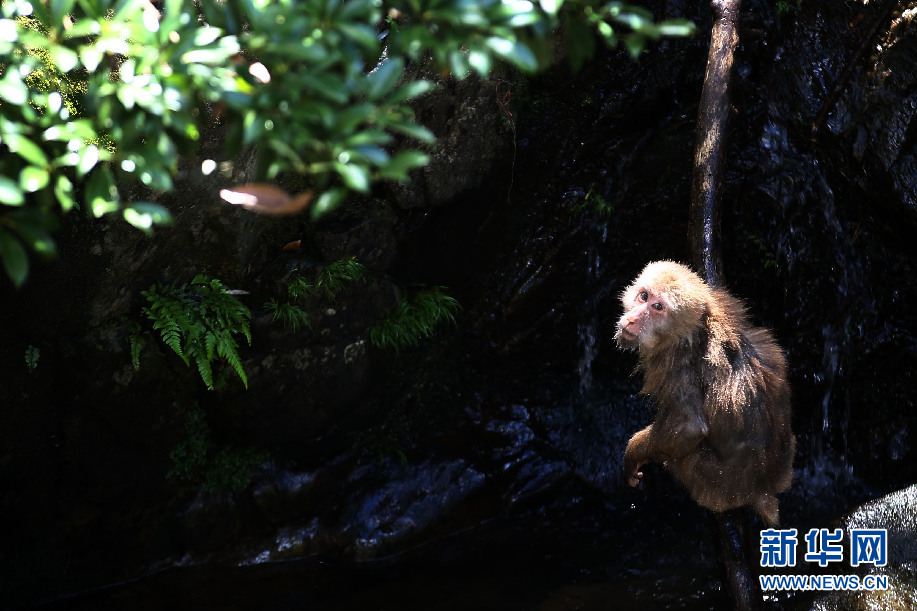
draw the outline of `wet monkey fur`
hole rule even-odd
[[[645,383],[641,393],[651,396],[659,406],[654,422],[630,438],[623,457],[625,476],[632,487],[639,483],[643,463],[660,462],[685,486],[698,504],[717,513],[750,504],[769,526],[777,524],[779,516],[777,494],[790,487],[795,443],[791,428],[790,390],[786,380],[786,360],[770,331],[749,325],[743,304],[721,288],[709,286],[687,266],[668,261],[651,262],[621,296],[625,311],[618,323],[615,338],[620,348],[637,350]]]

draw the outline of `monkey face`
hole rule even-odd
[[[620,348],[628,349],[652,349],[669,326],[668,321],[668,305],[663,295],[653,291],[650,287],[646,287],[634,285],[627,290],[622,298],[625,312],[618,321],[615,338]]]
[[[688,339],[698,329],[709,298],[709,289],[699,277],[683,265],[668,261],[660,261],[648,264],[637,279],[621,294],[624,313],[618,322],[615,338],[620,348],[638,350],[645,356],[659,348]]]

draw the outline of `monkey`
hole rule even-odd
[[[744,304],[722,288],[708,285],[687,266],[667,260],[648,264],[621,296],[625,311],[617,323],[615,339],[621,349],[638,351],[638,371],[643,371],[644,385],[640,393],[651,397],[659,408],[653,423],[631,436],[623,456],[624,474],[630,486],[638,485],[643,475],[639,468],[650,462],[661,462],[701,506],[718,513],[750,504],[769,527],[778,524],[779,506],[776,495],[791,486],[796,441],[791,428],[790,388],[786,380],[786,360],[771,331],[750,325]]]

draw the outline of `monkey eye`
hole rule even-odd
[[[664,308],[663,304],[659,302],[652,303],[652,307],[657,311],[662,311]]]
[[[649,296],[647,291],[643,291],[638,294],[638,297],[641,302],[645,302],[648,301]]]

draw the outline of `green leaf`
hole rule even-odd
[[[92,173],[87,183],[85,198],[88,208],[96,218],[119,209],[119,203],[117,197],[117,190],[111,172],[104,167],[99,170]]]
[[[421,80],[417,81],[412,81],[406,84],[393,93],[386,101],[388,104],[392,105],[419,97],[437,87],[435,83],[431,81]]]
[[[99,149],[94,145],[90,145],[79,151],[79,161],[77,165],[77,173],[78,177],[83,177],[95,166],[99,159]]]
[[[335,162],[334,166],[336,170],[341,176],[348,187],[359,192],[364,193],[368,192],[369,188],[369,174],[367,168],[351,163],[345,163]]]
[[[539,4],[544,11],[550,15],[556,15],[561,8],[563,4],[563,0],[539,0]]]
[[[537,59],[530,49],[523,43],[499,37],[489,37],[486,42],[489,48],[500,56],[524,71],[534,72],[538,66]]]
[[[167,224],[172,221],[172,217],[169,211],[161,205],[149,202],[133,202],[123,209],[123,217],[132,225],[148,234],[152,234],[152,226],[159,224]]]
[[[2,258],[3,264],[6,271],[13,283],[17,288],[22,286],[28,274],[29,265],[25,249],[16,237],[9,232],[0,227],[0,258]]]
[[[480,76],[485,76],[490,73],[491,65],[491,59],[488,54],[473,50],[468,52],[468,63]]]
[[[346,104],[349,98],[348,89],[342,81],[329,74],[314,74],[304,73],[299,76],[305,84],[311,89],[328,99],[339,104]]]
[[[403,181],[407,179],[407,172],[412,169],[429,164],[430,159],[428,155],[416,150],[407,150],[398,153],[380,170],[380,175],[385,178],[390,178]]]
[[[73,198],[73,185],[67,177],[62,174],[58,176],[57,182],[54,188],[54,193],[61,208],[65,212],[67,212],[73,208],[76,204]]]
[[[62,23],[64,18],[71,13],[75,0],[52,0],[50,3],[51,16],[55,23]]]
[[[28,90],[26,86],[18,76],[14,70],[7,70],[4,78],[0,82],[0,97],[7,103],[15,105],[22,105],[26,103],[28,99]]]
[[[0,203],[11,206],[21,206],[24,202],[24,195],[17,182],[5,176],[0,176]]]
[[[694,23],[687,20],[679,19],[673,19],[660,22],[658,25],[659,34],[663,36],[682,37],[693,36],[696,31],[696,27]]]
[[[371,101],[375,101],[381,98],[393,90],[402,76],[404,71],[404,61],[400,58],[391,58],[382,62],[371,72],[366,77],[369,87],[367,91],[367,98]]]
[[[388,126],[393,130],[423,142],[432,144],[435,140],[435,137],[431,131],[425,127],[416,123],[402,122],[395,123],[392,123]]]
[[[318,218],[337,207],[347,196],[347,190],[340,188],[335,188],[321,194],[312,207],[312,218]]]
[[[20,172],[19,179],[19,183],[23,190],[30,192],[34,192],[44,188],[48,183],[50,178],[49,174],[45,169],[32,166],[27,166]]]
[[[44,167],[50,164],[43,150],[36,144],[28,138],[20,134],[9,134],[4,137],[4,141],[11,151],[17,154],[31,164],[35,166]]]
[[[77,53],[65,47],[56,45],[50,48],[51,59],[62,73],[66,73],[76,68],[79,64],[79,58]]]

